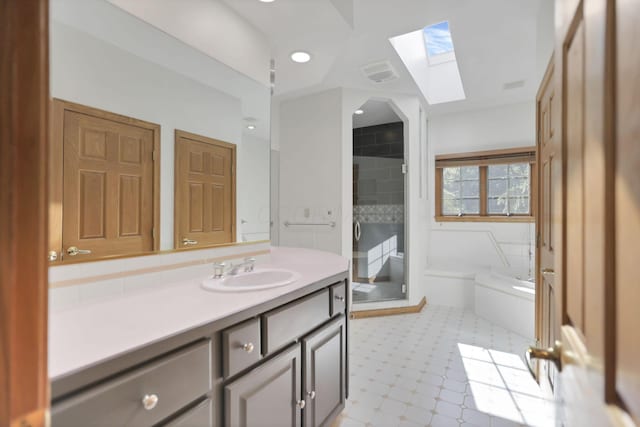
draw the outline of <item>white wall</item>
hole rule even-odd
[[[251,136],[245,131],[242,137],[242,142],[237,151],[238,160],[237,175],[237,203],[239,240],[244,242],[248,241],[269,240],[270,202],[269,196],[270,192],[270,146],[269,141]]]
[[[536,84],[539,86],[541,82],[548,64],[551,58],[554,49],[555,37],[554,14],[554,0],[540,0],[536,24],[536,74],[537,80]]]
[[[533,223],[438,223],[433,219],[435,191],[433,184],[435,171],[434,160],[435,155],[516,147],[535,146],[535,104],[531,102],[473,111],[436,116],[429,118],[429,134],[430,148],[429,152],[430,180],[430,216],[428,236],[429,245],[426,255],[427,265],[433,269],[461,272],[470,272],[492,268],[516,276],[526,278],[533,273],[533,267],[535,248],[535,227]],[[429,279],[428,288],[438,285],[438,280]]]
[[[244,18],[220,0],[135,0],[109,0],[110,2],[147,21],[212,57],[216,58],[223,63],[265,85],[269,85],[269,76],[270,46],[267,38]]]
[[[279,117],[280,181],[279,242],[281,246],[288,246],[314,248],[342,254],[342,235],[347,207],[342,205],[342,164],[343,152],[342,129],[342,89],[331,90],[283,102],[280,106]],[[284,221],[297,222],[321,222],[336,221],[336,227],[320,226],[283,226]]]

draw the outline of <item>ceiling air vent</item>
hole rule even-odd
[[[382,61],[378,62],[369,64],[362,67],[362,71],[365,76],[366,77],[376,83],[380,83],[389,81],[394,80],[398,78],[398,74],[389,61]]]
[[[504,90],[509,90],[523,87],[525,85],[525,81],[523,80],[519,80],[510,82],[504,84],[503,87]]]

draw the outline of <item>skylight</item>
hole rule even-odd
[[[430,58],[435,56],[453,52],[454,49],[448,21],[443,22],[425,27],[423,30],[427,53]]]
[[[462,100],[466,99],[454,48],[449,22],[443,21],[409,33],[390,38],[391,43],[427,101],[430,105]]]

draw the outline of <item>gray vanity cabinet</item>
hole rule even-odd
[[[304,427],[310,427],[329,426],[343,408],[345,403],[346,347],[346,330],[345,317],[341,315],[319,330],[304,338],[302,342],[303,356],[303,387],[306,404],[304,411]]]
[[[177,418],[165,425],[165,427],[214,427],[213,408],[213,403],[210,397],[206,399],[206,400]]]
[[[297,427],[315,427],[328,426],[344,407],[345,400],[346,352],[346,324],[344,315],[339,315],[327,324],[306,336],[287,350],[227,385],[224,392],[226,427]]]
[[[300,399],[301,393],[301,367],[300,344],[295,344],[287,350],[226,386],[224,391],[225,411],[225,426],[230,427],[250,426],[273,427],[299,427],[301,422],[301,411],[304,407],[304,401]]]
[[[52,427],[127,426],[210,427],[328,427],[344,407],[348,392],[348,284],[345,273],[329,278],[297,292],[181,333],[80,371],[52,383]]]
[[[190,346],[130,372],[125,373],[107,382],[54,405],[52,409],[52,425],[56,427],[98,427],[131,426],[141,427],[152,426],[195,402],[205,399],[211,388],[211,342],[207,340]]]

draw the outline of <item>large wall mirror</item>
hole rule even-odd
[[[173,34],[128,10],[124,0],[52,0],[50,30],[51,37],[50,64],[52,111],[50,234],[50,259],[53,264],[170,250],[269,240],[270,226],[270,87],[236,71]],[[161,14],[165,3],[156,2],[153,13]],[[197,25],[196,19],[183,25]]]

